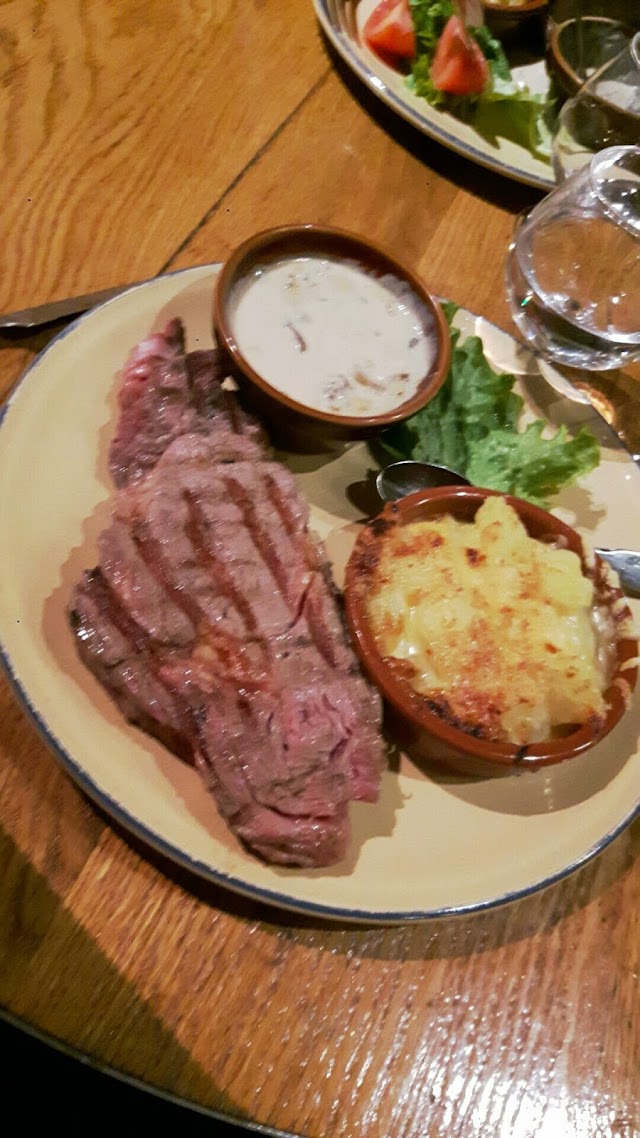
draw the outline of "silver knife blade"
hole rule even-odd
[[[618,574],[623,591],[628,595],[634,597],[640,596],[640,552],[622,549],[608,549],[598,548],[594,551],[602,558],[609,563]]]
[[[32,307],[0,315],[0,330],[26,330],[43,326],[71,316],[79,315],[97,306],[139,284],[149,283],[145,281],[137,281],[78,296],[56,300]]]

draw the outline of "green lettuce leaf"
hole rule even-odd
[[[488,487],[512,494],[546,508],[550,499],[565,485],[596,467],[599,462],[599,447],[595,438],[583,427],[573,439],[563,425],[552,438],[543,438],[544,422],[538,419],[518,434],[502,430],[494,431],[472,448],[466,474],[473,484]]]
[[[551,104],[542,97],[516,85],[512,78],[504,79],[494,75],[491,89],[483,93],[471,111],[469,121],[476,131],[493,144],[500,137],[511,140],[527,149],[535,156],[547,161],[551,155],[552,132],[550,126],[553,113]]]
[[[516,84],[502,46],[485,25],[467,28],[480,47],[489,65],[490,82],[486,90],[475,96],[455,96],[437,90],[431,80],[430,71],[438,40],[449,18],[456,11],[452,0],[410,0],[412,15],[417,41],[417,54],[406,82],[411,90],[434,106],[442,107],[470,125],[493,145],[499,137],[518,143],[543,160],[549,160],[551,153],[551,123],[553,115],[553,104],[542,96]]]
[[[480,338],[472,335],[461,343],[459,330],[451,328],[452,352],[450,369],[443,385],[434,398],[417,414],[385,431],[381,438],[382,445],[392,458],[426,461],[444,465],[464,475],[474,484],[512,494],[543,506],[563,487],[596,467],[600,457],[598,441],[584,427],[572,438],[564,425],[552,436],[545,434],[547,424],[539,418],[520,431],[519,422],[524,406],[524,400],[514,391],[515,375],[494,371],[486,358]],[[456,311],[455,305],[446,305],[445,310],[450,324]]]
[[[410,5],[414,28],[418,44],[418,54],[433,57],[440,36],[448,20],[457,11],[453,0],[410,0]]]

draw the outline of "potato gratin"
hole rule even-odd
[[[610,662],[605,646],[611,643],[612,627],[601,627],[603,616],[594,602],[594,583],[584,575],[579,557],[572,551],[531,539],[514,509],[498,495],[484,501],[472,523],[445,516],[394,527],[381,544],[379,561],[370,582],[367,609],[378,650],[402,677],[449,723],[482,738],[519,745],[548,739],[586,722],[600,722],[606,711],[603,693],[610,677]]]

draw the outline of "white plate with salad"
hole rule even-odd
[[[197,770],[128,724],[79,659],[66,613],[71,590],[83,569],[94,563],[96,537],[110,516],[113,487],[107,469],[107,448],[117,420],[117,378],[132,346],[176,316],[184,321],[189,349],[211,346],[211,299],[219,265],[194,267],[139,285],[82,317],[56,338],[29,368],[0,414],[0,510],[6,556],[0,560],[0,655],[22,700],[67,772],[114,820],[171,860],[209,881],[279,907],[343,921],[398,922],[476,911],[521,898],[564,877],[604,849],[640,811],[640,693],[615,731],[585,755],[554,767],[488,781],[434,774],[395,754],[384,774],[379,803],[353,803],[353,841],[344,861],[327,869],[302,870],[266,865],[243,850],[225,825]],[[452,369],[435,407],[437,423],[427,409],[384,442],[405,456],[453,460],[491,485],[498,450],[505,487],[548,502],[593,545],[640,544],[640,470],[588,404],[566,400],[543,379],[532,356],[507,335],[474,314],[447,306],[453,336]],[[379,462],[366,442],[332,455],[284,455],[310,505],[313,530],[325,542],[338,586],[357,531],[376,504],[362,494],[373,484]],[[464,453],[449,454],[452,432],[443,425],[460,422],[459,407],[469,405],[468,428],[453,442]],[[535,425],[544,418],[545,441]],[[637,620],[640,602],[630,602]]]
[[[484,69],[484,90],[463,95],[437,90],[432,80],[434,61],[440,44],[439,62],[435,67],[441,66],[456,29],[451,20],[459,17],[454,0],[314,0],[315,13],[326,35],[343,60],[377,97],[426,135],[479,164],[515,180],[547,191],[555,184],[550,159],[550,82],[543,57],[520,53],[509,58],[500,43],[485,27],[468,29],[472,47],[471,72]],[[390,24],[396,29],[390,42],[395,52],[384,52],[384,32],[375,36],[375,50],[370,29],[378,22],[388,28]],[[376,12],[385,18],[377,22]]]

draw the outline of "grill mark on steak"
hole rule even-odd
[[[164,583],[148,565],[141,553],[140,546],[131,530],[122,518],[116,517],[113,523],[99,538],[100,565],[104,577],[123,608],[130,614],[135,623],[160,645],[175,646],[186,646],[194,640],[195,628],[182,607],[175,603]]]
[[[294,535],[286,525],[278,524],[282,515],[273,516],[273,511],[269,509],[272,499],[269,490],[273,484],[265,480],[254,480],[249,489],[245,481],[235,476],[237,465],[229,468],[226,474],[226,484],[230,499],[241,511],[244,525],[250,533],[257,550],[275,581],[285,602],[291,613],[291,623],[295,623],[303,607],[304,597],[311,580],[311,570],[304,556],[305,549],[291,540]]]
[[[81,656],[127,718],[195,765],[230,828],[251,851],[271,862],[308,867],[332,864],[344,856],[350,836],[349,801],[376,799],[383,756],[380,697],[361,675],[341,617],[340,601],[322,545],[308,532],[308,509],[289,471],[268,459],[264,431],[223,385],[218,352],[185,353],[182,326],[172,321],[164,335],[154,334],[132,351],[120,394],[121,414],[109,457],[118,488],[112,522],[99,538],[99,565],[77,585],[69,615]]]
[[[147,561],[191,618],[194,625],[207,621],[225,635],[241,639],[248,635],[247,628],[254,622],[251,611],[241,595],[236,595],[230,581],[224,581],[224,568],[214,573],[215,563],[203,540],[204,524],[199,518],[198,501],[184,481],[185,463],[171,467],[171,480],[163,479],[161,473],[151,475],[128,491],[127,498],[133,527],[145,553]]]
[[[157,666],[152,643],[149,638],[130,617],[110,588],[100,568],[86,572],[76,590],[69,616],[71,625],[75,633],[80,656],[108,692],[127,720],[158,739],[184,761],[193,762],[193,728],[188,710],[174,691],[169,690],[157,673]]]
[[[166,541],[158,539],[150,516],[137,518],[132,521],[132,531],[141,556],[161,587],[168,592],[174,604],[181,609],[196,631],[204,619],[212,623],[218,623],[233,634],[242,635],[244,624],[239,614],[230,604],[228,599],[211,590],[209,560],[191,538],[190,510],[184,512],[184,528],[173,526],[178,540],[171,548],[173,556],[169,560]],[[171,520],[176,521],[175,514]]]
[[[359,669],[352,652],[340,615],[341,599],[330,575],[330,568],[325,563],[311,581],[305,597],[304,616],[319,652],[331,667],[359,673]]]
[[[294,540],[305,540],[307,535],[307,529],[309,518],[309,513],[307,504],[298,492],[293,477],[287,469],[275,463],[270,463],[264,474],[265,485],[270,506],[282,523],[289,536]]]
[[[292,611],[292,625],[298,625],[303,618],[309,634],[324,659],[332,666],[359,672],[340,616],[342,599],[333,581],[330,567],[319,542],[314,541],[308,531],[308,509],[299,497],[292,477],[286,469],[265,463],[263,468],[262,494],[250,495],[244,480],[235,478],[233,468],[228,472],[233,498],[242,508],[245,524],[250,528]],[[274,518],[269,506],[274,507],[282,524],[282,531],[276,524],[264,529],[265,518]],[[282,538],[284,533],[290,540],[286,545]]]
[[[190,497],[190,506],[196,537],[208,557],[212,575],[218,588],[230,599],[243,618],[249,635],[266,639],[289,626],[291,619],[289,610],[284,602],[270,569],[263,560],[250,532],[243,526],[241,512],[236,508],[237,516],[229,518],[229,502],[224,503],[224,510],[202,500]]]

